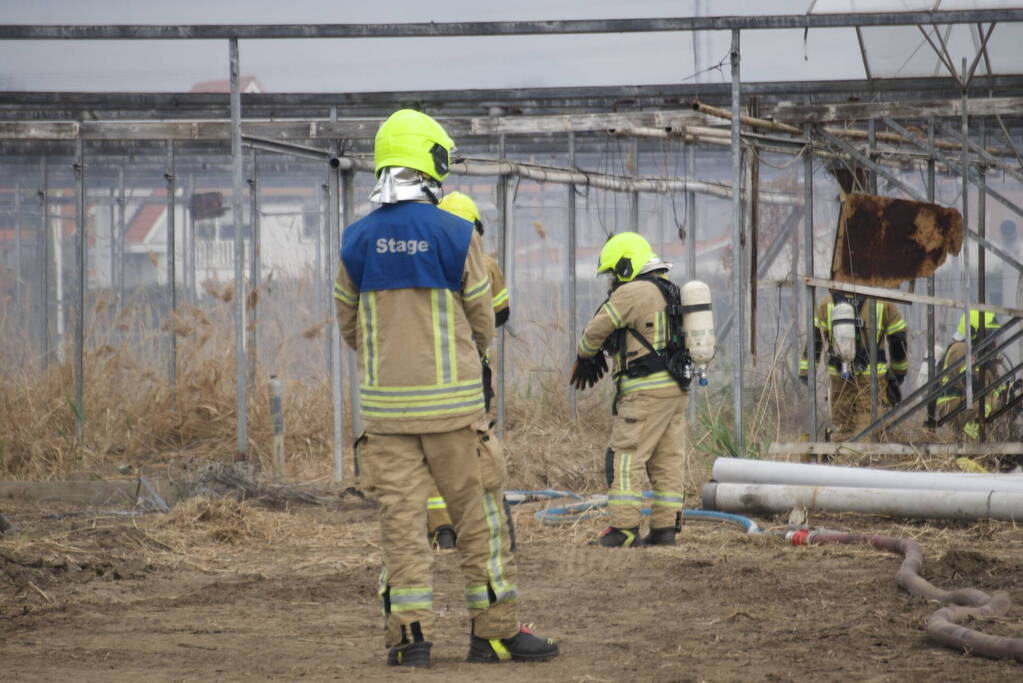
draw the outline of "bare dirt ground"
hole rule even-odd
[[[530,681],[915,681],[1020,681],[1023,665],[982,659],[934,645],[927,640],[923,621],[937,607],[898,589],[893,578],[901,559],[866,547],[789,547],[776,538],[746,536],[736,527],[689,522],[678,547],[611,551],[588,545],[603,523],[593,519],[569,528],[542,527],[532,516],[539,504],[518,506],[521,614],[543,634],[559,638],[563,656],[547,664],[472,665],[465,663],[467,627],[456,555],[436,555],[436,621],[433,669],[424,672],[384,667],[380,614],[373,598],[379,560],[374,509],[347,498],[334,510],[304,506],[281,512],[223,501],[180,504],[171,514],[128,517],[51,505],[5,505],[4,513],[18,528],[0,541],[0,678],[9,681],[345,680]],[[1008,590],[1016,603],[1007,617],[978,625],[989,633],[1023,637],[1023,530],[1003,523],[899,525],[888,520],[848,516],[810,519],[817,526],[915,537],[925,548],[924,576],[943,588],[967,586]]]

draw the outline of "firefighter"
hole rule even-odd
[[[444,500],[435,487],[428,499],[427,527],[431,545],[441,551],[455,548],[457,536]],[[510,313],[509,298],[504,276],[495,258],[484,252],[483,257],[491,285],[492,302],[495,318],[495,326],[499,327],[508,321]],[[484,226],[481,219],[481,215],[474,201],[464,193],[454,191],[446,194],[439,203],[438,207],[470,222],[481,238],[484,234]],[[484,390],[489,397],[493,396],[492,380],[488,361],[483,370]]]
[[[825,340],[829,346],[828,365],[831,387],[832,440],[842,441],[850,438],[869,425],[871,414],[870,385],[872,372],[877,371],[879,393],[884,392],[880,402],[889,408],[902,401],[901,386],[908,370],[907,325],[893,303],[874,301],[877,347],[877,361],[875,369],[870,368],[867,338],[868,299],[861,296],[835,292],[825,296],[819,304],[814,321],[814,362],[818,362]],[[856,319],[850,322],[855,326],[854,358],[845,363],[839,356],[835,341],[833,321],[836,305],[844,302],[849,303]],[[808,363],[804,352],[800,365],[800,380],[807,383]],[[888,353],[883,347],[887,341]]]
[[[613,376],[616,382],[612,432],[605,457],[610,525],[597,540],[603,547],[636,547],[640,545],[674,545],[681,522],[684,459],[687,435],[686,414],[688,381],[671,372],[672,351],[684,352],[684,348],[670,348],[672,339],[681,340],[680,324],[672,324],[668,300],[674,297],[679,317],[682,313],[677,290],[666,277],[671,264],[660,260],[642,236],[628,231],[611,237],[600,252],[597,274],[607,276],[610,286],[609,296],[585,327],[577,347],[577,358],[570,381],[578,390],[592,385],[606,372],[605,348],[614,359]],[[648,477],[653,490],[649,534],[640,538],[644,483]],[[674,295],[666,296],[661,288],[674,288]]]
[[[479,241],[470,223],[435,207],[453,159],[454,143],[437,121],[415,110],[399,110],[378,128],[374,148],[377,182],[369,198],[381,206],[344,229],[335,294],[338,322],[345,342],[355,350],[360,363],[360,395],[366,431],[361,440],[359,456],[366,489],[379,500],[383,565],[378,592],[385,616],[385,642],[388,665],[430,666],[433,613],[432,555],[426,536],[426,502],[434,483],[444,498],[457,531],[465,598],[471,619],[469,662],[517,660],[544,661],[560,654],[555,641],[535,636],[518,622],[516,572],[501,504],[505,461],[485,419],[480,363],[495,329],[489,282]]]
[[[985,416],[989,415],[1003,403],[1006,387],[997,387],[970,409],[960,412],[952,421],[954,431],[975,440],[979,439],[979,402],[983,403]],[[966,371],[964,362],[953,377],[944,377],[941,382],[946,388],[936,402],[939,418],[947,416],[958,408],[965,399],[965,385],[962,379]],[[973,367],[973,386],[975,393],[995,382],[1008,369],[997,357],[986,363]],[[962,314],[951,343],[945,353],[941,368],[945,370],[964,358],[966,354],[966,315]],[[978,338],[978,332],[981,322],[981,311],[970,310],[970,330],[971,340],[975,343]],[[989,333],[1001,326],[992,312],[983,312],[984,330]]]

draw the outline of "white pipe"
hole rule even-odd
[[[1023,521],[1023,494],[992,491],[968,491],[795,486],[729,483],[712,483],[704,486],[702,494],[702,508],[739,513],[782,513],[798,507],[827,512],[852,512],[906,518]]]
[[[852,487],[890,489],[978,491],[983,492],[993,491],[1019,493],[1023,495],[1023,476],[1004,474],[990,474],[943,472],[907,472],[854,467],[844,467],[828,465],[790,463],[760,460],[732,458],[718,458],[713,465],[712,479],[718,482],[818,486]]]

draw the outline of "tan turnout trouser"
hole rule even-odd
[[[637,392],[621,397],[614,420],[605,467],[609,485],[608,500],[611,527],[624,528],[638,527],[642,519],[643,489],[648,477],[653,490],[650,528],[675,527],[676,517],[683,507],[683,474],[687,441],[686,414],[688,403],[688,395],[660,398]]]
[[[489,433],[485,422],[445,433],[413,435],[397,434],[368,434],[360,449],[360,460],[368,492],[379,501],[383,568],[379,583],[379,593],[386,619],[386,646],[400,644],[409,625],[418,621],[427,641],[432,620],[432,552],[426,536],[427,499],[435,482],[446,503],[458,536],[458,547],[465,584],[464,595],[476,635],[487,639],[512,637],[518,630],[516,571],[502,507],[502,488],[506,470],[499,443]]]

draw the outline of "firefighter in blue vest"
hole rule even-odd
[[[495,331],[491,289],[478,237],[470,223],[436,207],[451,163],[454,143],[437,121],[415,110],[399,110],[380,125],[374,142],[377,183],[369,198],[380,207],[344,229],[334,296],[343,340],[356,351],[360,366],[360,397],[366,430],[359,451],[364,487],[379,501],[383,564],[378,593],[385,616],[386,663],[397,666],[430,666],[433,613],[432,554],[426,535],[427,498],[435,483],[445,500],[458,535],[466,605],[471,616],[469,662],[546,661],[560,654],[555,641],[535,636],[518,621],[516,569],[501,503],[507,465],[485,419],[481,361]]]

